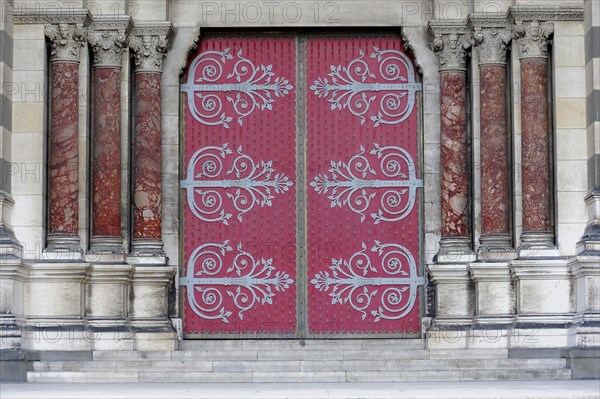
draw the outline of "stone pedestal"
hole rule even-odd
[[[176,273],[176,267],[170,266],[156,266],[142,265],[133,267],[129,307],[129,313],[132,329],[134,333],[135,349],[140,350],[173,350],[176,346],[176,335],[168,318],[168,290]]]
[[[578,256],[571,265],[571,270],[575,280],[577,296],[577,313],[574,320],[577,327],[577,347],[600,347],[600,255],[597,256]]]
[[[574,319],[576,299],[576,293],[568,259],[560,258],[548,259],[518,259],[513,261],[510,269],[516,285],[516,325],[513,331],[511,347],[560,347],[573,346],[575,339],[575,333],[572,323]]]
[[[475,322],[483,324],[492,324],[507,325],[513,322],[515,315],[515,292],[512,279],[509,268],[510,263],[506,262],[474,262],[469,266],[469,270],[475,285]]]
[[[59,263],[35,263],[27,267],[28,274],[24,288],[24,295],[23,348],[29,350],[90,350],[91,340],[85,325],[84,316],[84,304],[85,282],[89,268],[88,264],[79,262]]]
[[[435,301],[436,312],[432,327],[427,333],[428,348],[468,348],[469,331],[473,322],[474,306],[474,299],[473,284],[470,278],[467,263],[457,264],[433,264],[428,266],[430,279],[436,288]]]

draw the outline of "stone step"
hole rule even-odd
[[[28,372],[28,382],[97,383],[122,382],[268,382],[276,383],[291,382],[389,382],[412,381],[463,381],[486,380],[565,380],[570,378],[570,369],[532,369],[520,370],[512,369],[478,370],[471,370],[420,370],[366,371],[362,370],[352,371],[234,371],[226,372],[176,371],[128,371],[115,372],[81,371],[66,372],[50,371],[45,372],[35,371]]]
[[[104,371],[108,372],[129,371],[178,371],[201,372],[232,372],[255,371],[309,372],[344,371],[429,370],[446,370],[469,369],[481,370],[498,369],[557,369],[566,367],[566,359],[466,359],[460,360],[454,359],[430,360],[426,359],[406,360],[287,360],[283,361],[259,360],[246,361],[242,360],[216,360],[181,360],[166,361],[158,360],[80,361],[59,361],[51,362],[39,361],[33,363],[33,371]]]
[[[184,351],[227,350],[332,350],[352,349],[357,350],[364,349],[368,350],[375,349],[401,350],[418,349],[425,349],[425,341],[421,339],[402,340],[394,339],[367,339],[363,340],[353,339],[328,339],[300,340],[296,339],[292,340],[205,340],[185,341],[181,342],[179,350]]]

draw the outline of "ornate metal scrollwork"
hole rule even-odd
[[[326,78],[318,78],[310,88],[319,98],[323,97],[327,98],[332,110],[348,109],[352,114],[360,118],[362,126],[366,120],[365,116],[369,116],[375,127],[385,124],[397,124],[407,119],[411,114],[415,104],[415,93],[422,89],[421,83],[416,83],[414,69],[410,60],[404,53],[396,50],[380,50],[376,46],[369,57],[377,60],[379,64],[377,75],[372,72],[368,63],[363,59],[365,55],[364,51],[360,50],[359,57],[351,61],[347,66],[331,65],[329,75],[331,82]],[[380,93],[378,105],[371,108]]]
[[[376,155],[379,162],[379,170],[372,169],[371,162],[365,155],[365,148],[361,145],[360,152],[352,157],[348,162],[337,161],[331,161],[329,171],[332,175],[318,174],[310,184],[318,194],[330,194],[327,198],[331,200],[331,207],[339,207],[348,206],[352,211],[360,216],[363,223],[366,218],[365,214],[370,207],[377,190],[385,190],[379,203],[379,208],[371,214],[375,224],[382,222],[392,222],[401,220],[410,214],[415,205],[417,189],[423,186],[423,180],[417,179],[415,164],[410,154],[401,147],[393,146],[384,146],[374,143],[370,154]],[[379,176],[384,179],[375,178]]]
[[[199,54],[191,63],[187,82],[181,85],[181,91],[187,93],[187,101],[192,117],[204,125],[229,127],[233,117],[224,111],[223,97],[231,104],[233,112],[238,115],[237,120],[239,125],[243,125],[243,119],[253,113],[256,109],[265,110],[271,110],[276,97],[281,97],[288,94],[293,88],[286,78],[275,76],[272,65],[263,65],[255,66],[253,62],[242,56],[242,50],[237,51],[237,58],[230,73],[224,76],[225,65],[235,58],[228,48],[222,51],[206,51]]]
[[[194,250],[188,261],[185,274],[180,280],[180,284],[186,287],[188,302],[191,310],[201,318],[211,320],[221,320],[227,324],[235,311],[239,319],[243,320],[245,312],[257,305],[273,304],[273,299],[277,292],[282,292],[288,289],[294,281],[287,273],[276,270],[272,263],[272,258],[256,260],[252,255],[242,249],[242,243],[237,245],[237,253],[230,265],[225,265],[224,258],[227,253],[233,252],[233,248],[229,244],[229,239],[221,243],[204,243]],[[231,298],[229,309],[223,300],[227,296]]]
[[[328,271],[322,271],[316,274],[310,282],[320,291],[329,293],[332,305],[350,304],[351,308],[361,313],[364,321],[367,317],[367,310],[371,308],[370,312],[374,323],[383,320],[398,320],[410,313],[416,303],[418,287],[424,284],[424,278],[418,275],[415,259],[407,248],[398,244],[383,244],[375,240],[371,252],[376,253],[381,257],[380,266],[376,267],[366,252],[367,246],[363,241],[361,251],[356,252],[348,259],[332,259]],[[381,291],[378,287],[384,287]]]
[[[256,162],[250,157],[242,152],[241,145],[237,150],[237,156],[233,161],[232,166],[225,171],[224,164],[225,158],[233,153],[226,142],[221,146],[211,146],[203,147],[196,151],[189,161],[186,179],[181,181],[180,186],[187,190],[187,200],[192,213],[201,220],[207,222],[221,222],[227,226],[233,214],[224,209],[224,195],[231,200],[231,205],[237,212],[237,219],[242,223],[244,214],[250,211],[256,206],[262,207],[267,206],[271,207],[274,194],[281,194],[289,189],[293,184],[285,174],[275,172],[272,161],[264,161]]]

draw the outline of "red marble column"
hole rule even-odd
[[[136,122],[134,153],[134,240],[161,240],[161,172],[162,168],[161,155],[161,89],[160,85],[161,75],[157,73],[137,73],[136,78],[135,100]]]
[[[466,107],[467,103],[466,73],[467,69],[467,52],[471,46],[471,34],[469,29],[461,23],[432,22],[430,24],[430,31],[434,36],[431,46],[439,58],[440,84],[440,110],[441,118],[440,141],[441,219],[441,230],[440,251],[438,255],[438,262],[470,261],[472,253],[470,210],[471,195],[470,190],[470,157]]]
[[[48,153],[48,220],[47,251],[79,251],[78,217],[79,167],[78,135],[79,131],[78,95],[79,83],[79,51],[85,40],[85,31],[82,24],[61,24],[46,26],[45,33],[51,43],[51,96],[49,146]]]
[[[172,33],[171,25],[163,23],[140,24],[135,27],[129,44],[135,58],[135,134],[133,142],[133,157],[132,161],[133,177],[133,195],[134,215],[133,235],[131,256],[138,256],[138,262],[161,263],[165,261],[164,256],[162,238],[162,179],[161,84],[162,62],[166,52],[168,40]]]
[[[103,68],[95,68],[94,75],[94,106],[92,178],[93,217],[92,237],[106,237],[121,238],[121,233],[121,98],[120,94],[121,72],[120,68]]]
[[[484,257],[494,256],[495,261],[514,257],[511,242],[511,211],[512,211],[509,150],[510,146],[507,125],[507,104],[506,63],[507,47],[513,37],[504,18],[487,18],[474,18],[472,22],[475,28],[474,39],[477,49],[480,72],[480,118],[481,200],[481,220],[480,255]],[[494,250],[493,255],[487,253]]]
[[[555,248],[552,219],[552,211],[550,145],[551,138],[549,128],[548,83],[548,39],[553,32],[553,24],[548,22],[542,23],[535,21],[525,23],[517,21],[513,29],[515,35],[518,39],[520,51],[521,91],[521,136],[522,180],[523,214],[522,225],[523,231],[521,237],[522,249],[535,248]]]
[[[469,239],[470,232],[468,215],[469,209],[469,156],[467,138],[466,105],[466,73],[459,71],[446,71],[441,73],[441,151],[440,156],[441,168],[441,189],[442,225],[441,232],[442,238],[458,238]]]
[[[90,249],[90,254],[98,254],[100,260],[107,261],[123,262],[121,226],[121,175],[121,72],[122,56],[126,46],[126,33],[130,26],[130,20],[121,20],[92,22],[93,31],[88,37],[93,53],[93,96],[92,167],[92,177],[92,211]],[[106,254],[106,259],[102,258]]]

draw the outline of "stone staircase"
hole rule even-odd
[[[51,360],[47,357],[32,363],[33,369],[26,374],[29,382],[366,382],[506,380],[548,380],[571,379],[571,373],[564,358],[528,359],[509,358],[507,349],[426,349],[423,340],[400,340],[378,339],[374,340],[335,340],[301,341],[297,340],[273,341],[228,340],[218,341],[185,341],[178,351],[96,351],[81,358],[66,360],[57,355]]]

